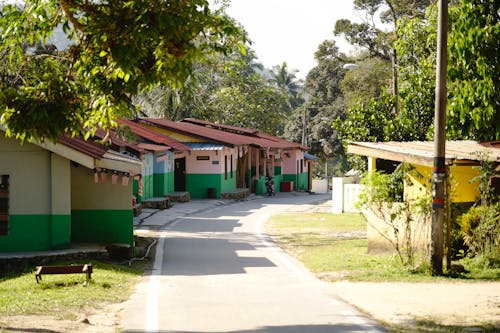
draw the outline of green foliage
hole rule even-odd
[[[498,197],[494,195],[493,188],[490,187],[490,178],[495,175],[495,164],[488,161],[487,156],[483,154],[479,168],[480,174],[470,181],[475,182],[479,181],[479,187],[480,196],[478,205],[472,207],[465,213],[459,217],[458,222],[460,226],[460,231],[465,243],[469,248],[469,256],[476,257],[475,264],[483,264],[485,267],[500,268],[500,201]]]
[[[106,3],[68,0],[54,1],[27,0],[23,9],[16,6],[3,6],[0,15],[0,53],[5,60],[0,67],[0,108],[1,122],[11,134],[24,141],[41,140],[46,136],[54,140],[63,131],[73,134],[84,133],[87,138],[96,126],[105,128],[115,125],[114,118],[129,114],[132,109],[131,98],[140,91],[167,82],[180,86],[190,74],[194,63],[208,55],[233,50],[237,45],[241,49],[245,38],[233,20],[224,13],[223,8],[211,10],[207,0],[172,1],[152,6],[150,1],[140,0]],[[72,42],[65,53],[38,55],[30,52],[24,45],[45,44],[59,25]],[[48,75],[44,69],[49,63],[52,70]],[[35,105],[42,108],[39,116]],[[13,96],[16,101],[8,103]]]
[[[233,125],[258,129],[270,133],[279,135],[283,134],[283,120],[290,111],[291,94],[281,87],[275,84],[271,84],[259,74],[261,65],[255,62],[255,53],[250,49],[244,55],[236,48],[226,54],[219,54],[208,56],[196,63],[193,71],[180,88],[170,84],[164,84],[148,92],[140,94],[133,100],[141,112],[150,116],[163,117],[174,120],[190,117]]]
[[[340,83],[345,73],[341,60],[343,56],[340,52],[334,41],[324,41],[318,48],[315,57],[318,63],[308,74],[304,86],[305,92],[308,96],[307,102],[295,109],[285,125],[285,137],[300,142],[304,139],[304,144],[311,147],[310,152],[323,160],[327,160],[335,156],[340,160],[345,160],[345,156],[344,151],[336,130],[332,128],[332,121],[338,117],[343,118],[345,108],[340,87]]]
[[[461,230],[465,243],[468,245],[472,255],[480,257],[486,267],[500,268],[500,202],[489,205],[481,205],[473,207],[466,213],[461,216],[460,221]]]
[[[288,97],[289,113],[294,109],[304,103],[304,100],[301,93],[302,87],[302,80],[297,80],[295,74],[298,70],[293,70],[289,71],[286,61],[281,66],[279,65],[274,66],[270,73],[271,76],[270,81],[272,84],[276,86],[284,92]]]
[[[341,140],[374,141],[385,141],[394,140],[401,141],[428,140],[432,135],[434,113],[437,7],[433,4],[422,10],[430,3],[426,1],[416,1],[413,14],[403,8],[413,1],[396,2],[392,1],[369,1],[359,0],[355,6],[373,16],[384,2],[389,7],[386,17],[392,23],[397,16],[397,37],[393,46],[398,57],[397,61],[398,85],[398,114],[391,114],[385,103],[381,103],[369,96],[363,96],[363,90],[358,93],[347,92],[349,109],[345,121],[337,121],[336,128],[341,130]],[[499,20],[499,1],[478,2],[473,0],[464,0],[459,2],[452,2],[449,7],[450,17],[450,30],[449,39],[447,137],[454,139],[474,139],[480,141],[494,140],[500,138],[500,95],[498,91],[500,77]],[[368,43],[354,39],[350,42],[370,48]],[[350,81],[345,80],[346,87],[353,87]],[[352,34],[360,33],[353,28]],[[365,34],[364,38],[375,38]],[[360,54],[361,59],[367,55]]]
[[[391,66],[388,61],[376,57],[374,58],[368,58],[356,63],[359,67],[355,69],[348,70],[340,84],[342,93],[344,97],[347,108],[350,108],[356,106],[356,104],[366,102],[373,98],[378,98],[390,84],[391,78],[391,72],[387,69]]]
[[[449,98],[449,106],[447,126],[449,135],[454,138],[467,139],[473,139],[481,141],[500,139],[500,43],[500,2],[495,0],[484,1],[470,0],[461,0],[460,5],[450,8],[451,15],[454,19],[451,26],[449,53],[450,66],[448,72],[452,94]]]

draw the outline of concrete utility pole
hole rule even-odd
[[[433,195],[432,212],[432,222],[430,251],[431,259],[431,270],[433,275],[443,275],[443,243],[444,237],[443,230],[446,198],[445,185],[446,177],[445,154],[445,143],[446,139],[445,135],[446,115],[447,93],[446,83],[447,79],[447,40],[448,18],[448,0],[438,0],[438,6],[437,59],[436,74],[434,140],[434,164],[432,188]]]

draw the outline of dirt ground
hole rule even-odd
[[[398,325],[404,324],[411,327],[419,320],[431,321],[441,325],[470,327],[482,325],[491,325],[497,327],[500,333],[500,282],[453,282],[431,283],[409,283],[397,282],[386,283],[364,282],[351,282],[344,281],[333,283],[333,287],[338,296],[349,303],[354,305],[372,317],[380,321]]]
[[[472,327],[487,324],[497,326],[500,332],[500,282],[474,282],[466,283],[462,282],[424,283],[388,283],[354,282],[341,281],[333,283],[332,287],[338,296],[379,321],[398,325],[402,324],[412,326],[417,320],[429,320],[438,324],[444,325]],[[29,316],[16,316],[0,318],[0,329],[17,332],[106,333],[115,333],[120,331],[120,323],[124,303],[108,305],[100,309],[93,309],[83,313],[74,320],[62,320],[51,317]]]

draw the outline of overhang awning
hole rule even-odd
[[[147,143],[138,143],[137,146],[142,149],[155,152],[165,152],[171,149],[172,148],[166,145],[151,144]]]
[[[141,161],[123,154],[110,150],[105,150],[100,157],[91,156],[74,148],[59,143],[55,143],[49,140],[45,140],[44,142],[38,143],[33,143],[45,149],[90,169],[98,168],[102,168],[135,174],[141,173],[142,165]]]
[[[314,161],[320,159],[316,156],[308,153],[304,153],[304,157],[306,160],[310,160]]]
[[[433,166],[434,162],[434,143],[431,141],[414,141],[412,142],[353,142],[349,143],[347,149],[348,153],[377,158],[428,166]],[[500,162],[500,148],[486,147],[475,141],[446,141],[446,157],[445,155],[446,164],[456,163],[465,164],[478,164],[484,157],[492,162]]]
[[[188,146],[194,151],[212,151],[216,150],[217,151],[222,150],[224,149],[224,145],[220,144],[207,143],[193,142],[184,142],[184,144]]]

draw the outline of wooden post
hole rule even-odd
[[[446,200],[445,193],[446,170],[445,163],[445,133],[447,94],[446,82],[447,78],[446,74],[447,66],[447,37],[448,19],[447,0],[438,0],[438,27],[436,79],[434,145],[434,164],[432,190],[433,197],[432,210],[432,221],[430,250],[431,270],[433,275],[443,275],[443,226]]]

